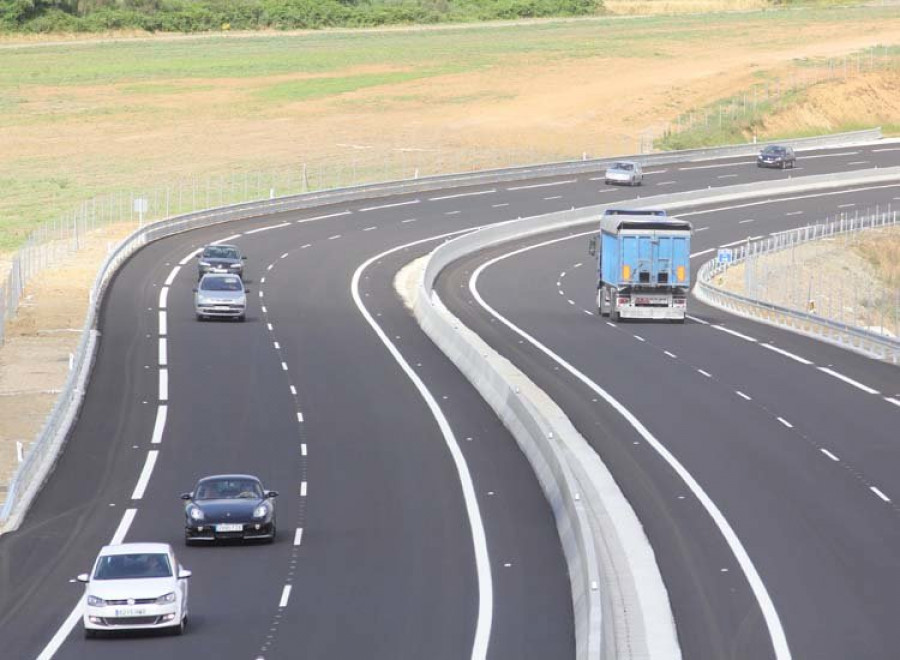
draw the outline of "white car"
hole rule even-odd
[[[101,631],[166,629],[174,634],[183,634],[188,616],[188,582],[191,572],[179,565],[171,545],[164,543],[126,543],[104,546],[98,555],[91,574],[80,574],[76,580],[86,584],[83,620],[85,638],[96,637]]]
[[[619,161],[612,164],[606,169],[604,177],[606,184],[621,184],[633,186],[641,185],[643,177],[642,169],[639,163],[631,161]]]

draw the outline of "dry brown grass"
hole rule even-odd
[[[771,5],[765,0],[604,0],[604,6],[609,12],[621,15],[640,15],[725,12],[732,11],[749,11],[763,9]]]
[[[855,247],[856,251],[873,266],[878,277],[888,289],[895,291],[900,297],[900,229],[875,233],[862,239]]]

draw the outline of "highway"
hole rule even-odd
[[[197,657],[206,653],[231,658],[561,658],[575,655],[568,576],[552,515],[523,456],[491,411],[421,332],[392,289],[397,270],[450,236],[487,223],[621,199],[744,182],[893,165],[900,150],[886,145],[802,154],[796,171],[759,171],[747,158],[652,168],[642,189],[610,188],[591,176],[565,177],[342,204],[209,228],[162,240],[143,249],[124,266],[107,295],[100,326],[102,343],[82,414],[57,467],[19,531],[0,538],[0,635],[9,658]],[[790,334],[728,317],[694,303],[691,314],[700,320],[683,326],[632,324],[609,327],[593,311],[593,268],[583,238],[558,241],[508,258],[486,270],[480,286],[487,301],[625,402],[650,428],[666,421],[665,441],[731,521],[770,591],[796,658],[882,657],[899,642],[889,620],[896,598],[896,507],[877,496],[898,493],[892,429],[900,409],[885,398],[900,395],[897,370]],[[625,423],[547,359],[489,320],[467,293],[474,263],[524,246],[518,244],[458,265],[442,279],[455,311],[550,392],[599,450],[639,514],[661,562],[685,658],[765,658],[771,651],[759,607],[721,533],[666,464],[639,442]],[[112,640],[84,641],[74,615],[82,587],[70,582],[115,535],[117,539],[169,541],[192,571],[190,624],[184,638],[126,636]],[[224,471],[252,472],[278,492],[279,541],[272,545],[184,548],[180,495],[201,476]],[[900,196],[900,186],[773,203],[689,216],[697,228],[695,251],[811,221],[845,203],[883,204]],[[195,249],[214,240],[235,241],[249,256],[250,311],[247,323],[197,323],[191,306]],[[879,392],[872,395],[818,368],[822,366]],[[811,364],[761,346],[768,343]]]

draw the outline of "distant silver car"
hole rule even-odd
[[[631,161],[618,161],[609,166],[605,173],[605,184],[620,184],[624,185],[637,186],[642,184],[643,175],[641,166],[639,163]]]
[[[240,277],[236,275],[211,273],[203,276],[195,290],[195,310],[198,321],[208,318],[235,318],[240,321],[244,321],[246,312],[246,290]]]
[[[234,245],[218,244],[206,245],[198,255],[198,279],[209,273],[223,273],[236,274],[243,278],[244,262],[247,258],[242,255],[239,248]]]

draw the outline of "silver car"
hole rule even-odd
[[[631,161],[620,161],[612,164],[608,167],[605,173],[605,184],[620,184],[632,186],[637,186],[642,184],[643,175],[641,166],[639,163]]]
[[[236,275],[211,273],[203,276],[195,290],[195,310],[198,320],[204,320],[208,318],[235,318],[240,321],[244,321],[246,312],[246,296],[247,292],[240,277]]]

